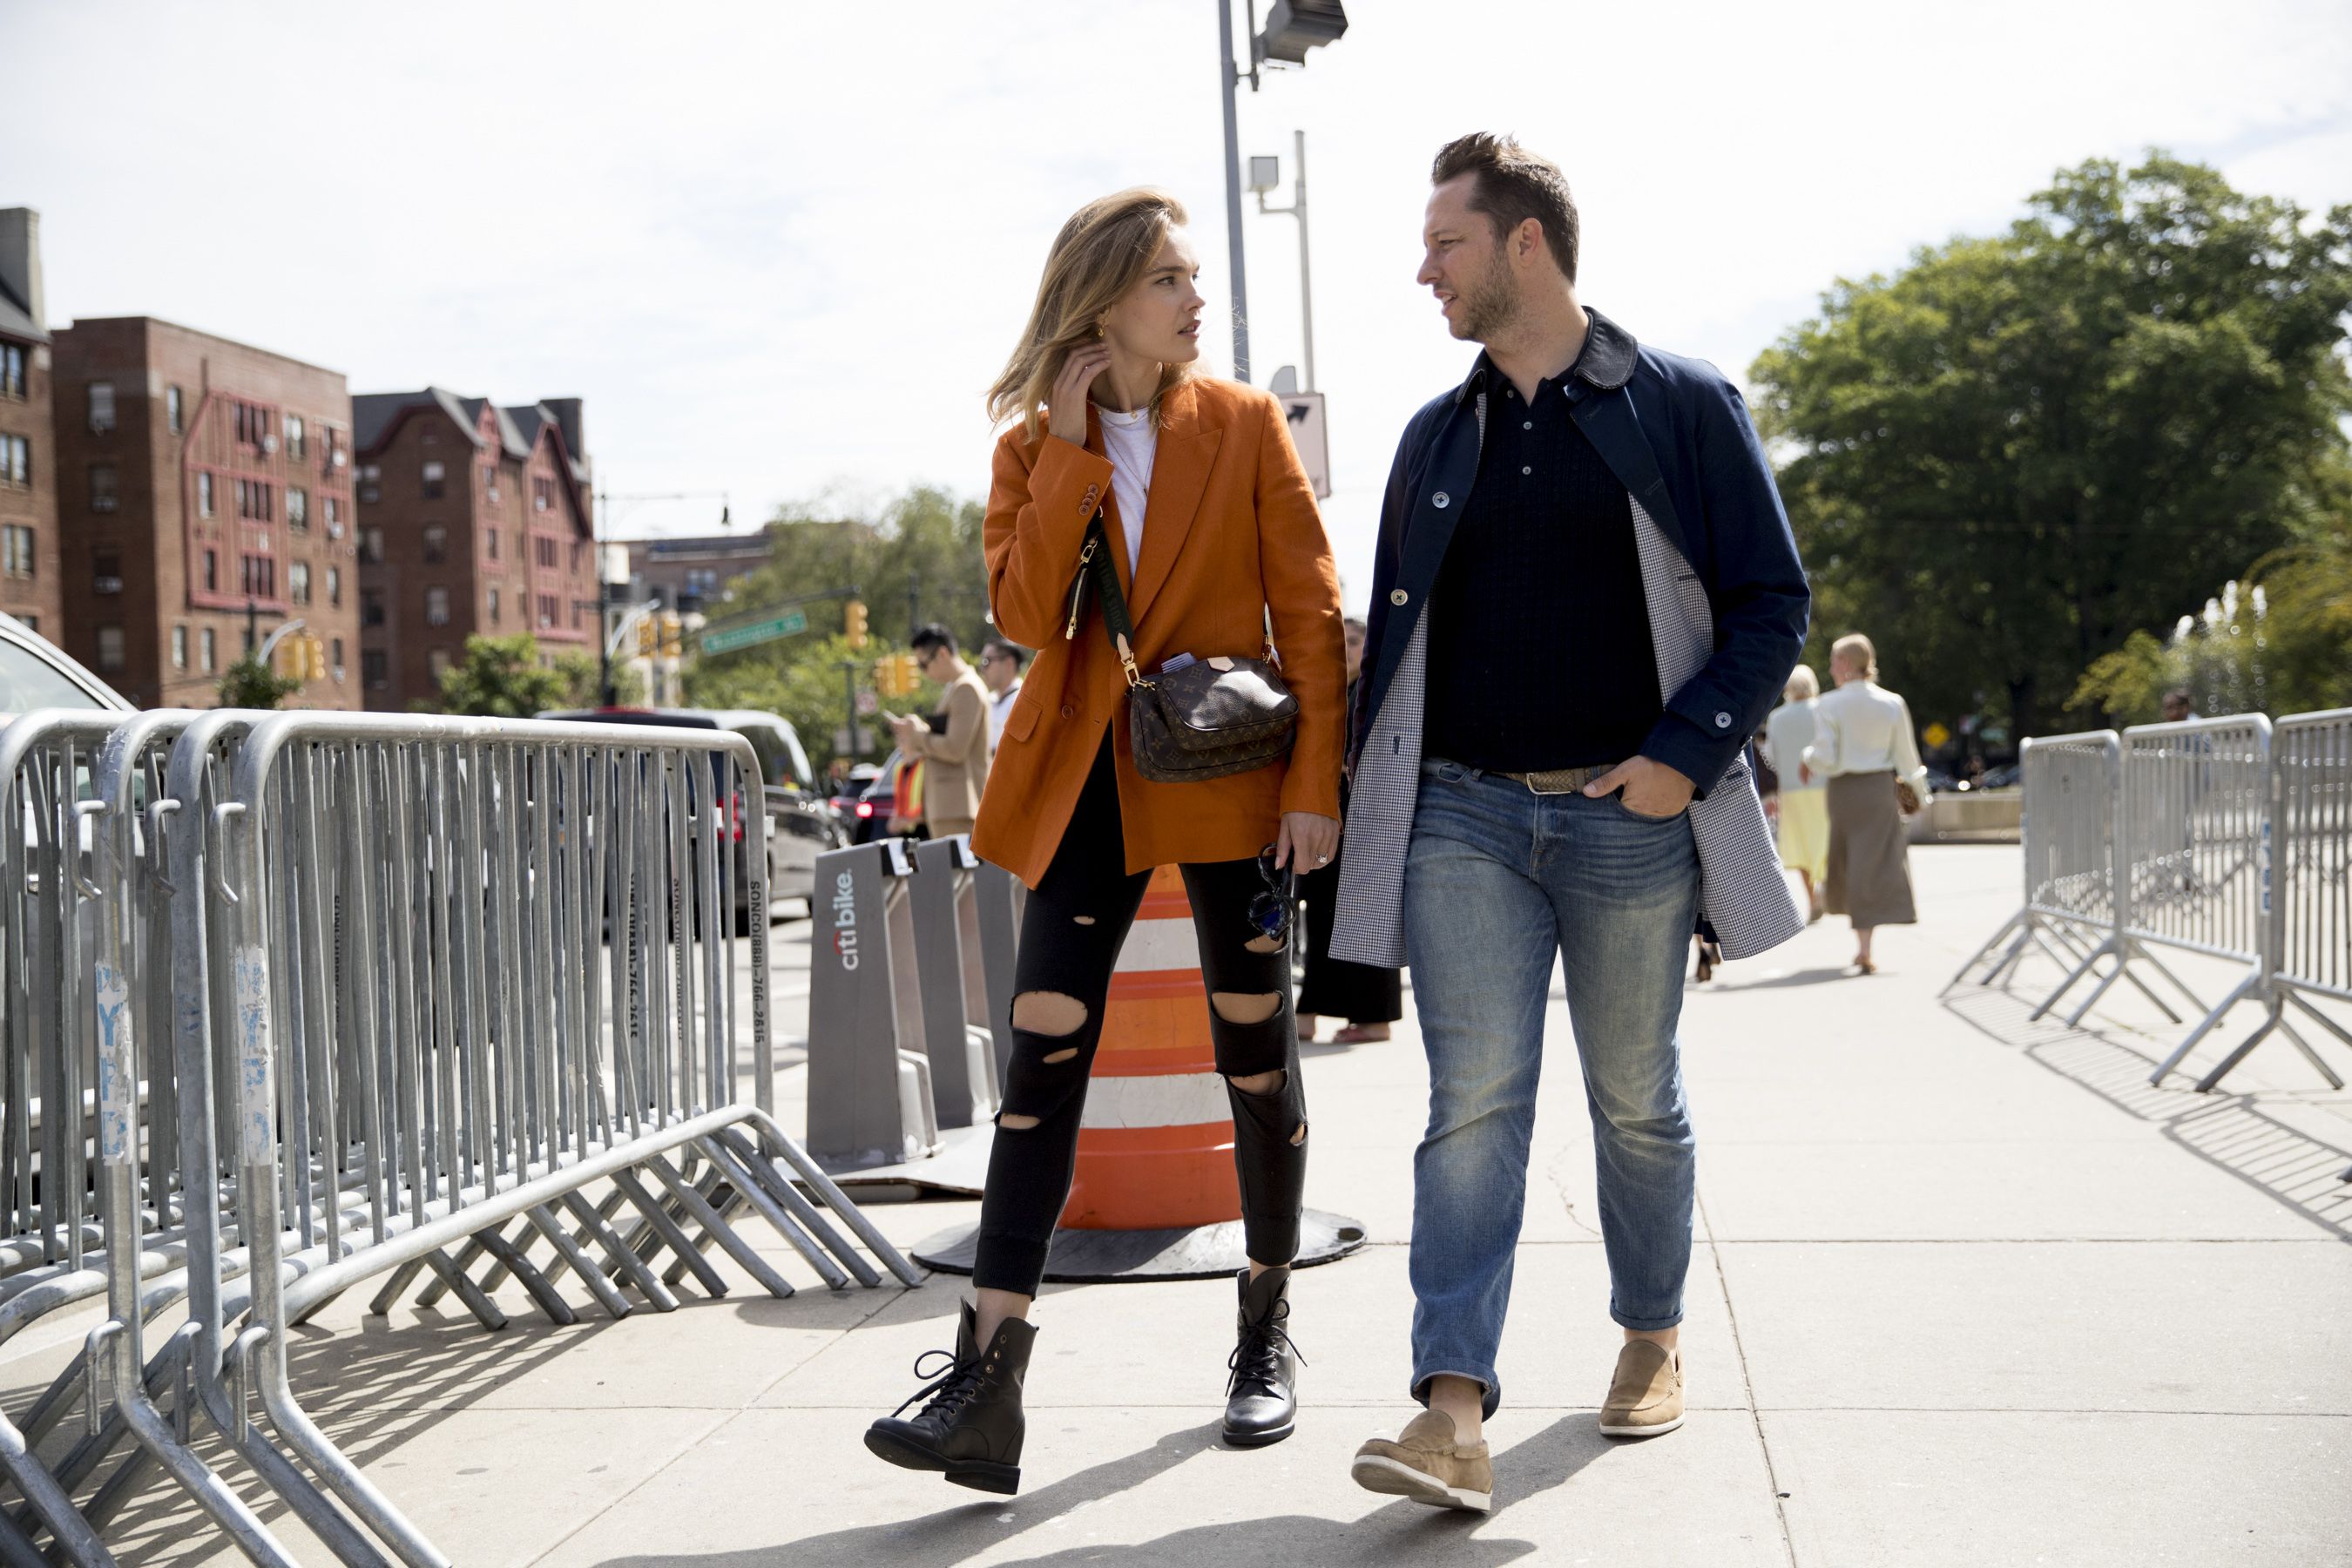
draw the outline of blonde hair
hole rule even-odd
[[[1017,348],[988,392],[987,407],[992,426],[1021,418],[1027,439],[1038,438],[1041,410],[1070,352],[1097,336],[1102,317],[1143,281],[1171,230],[1189,225],[1188,210],[1173,194],[1153,187],[1137,187],[1088,203],[1067,219],[1050,249],[1033,310]],[[1160,398],[1194,373],[1192,365],[1166,364],[1150,406],[1156,423]]]
[[[1821,695],[1818,679],[1810,667],[1801,663],[1793,668],[1784,687],[1784,699],[1791,703],[1816,699]]]
[[[1866,636],[1857,633],[1840,637],[1832,645],[1831,657],[1833,666],[1843,661],[1849,668],[1856,669],[1864,678],[1875,680],[1878,674],[1874,646]]]

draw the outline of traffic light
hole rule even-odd
[[[666,613],[660,616],[660,652],[664,658],[681,658],[683,651],[683,620],[677,615]]]
[[[301,639],[305,666],[305,679],[322,679],[329,676],[324,641],[317,637],[306,636]]]
[[[897,656],[899,670],[899,682],[901,694],[912,694],[919,690],[920,683],[920,659],[917,655],[907,653]]]
[[[854,649],[861,649],[868,644],[866,606],[860,601],[852,598],[845,605],[845,630],[847,646]]]
[[[635,630],[636,651],[639,657],[650,658],[656,655],[658,647],[659,627],[655,616],[649,614],[638,621]]]

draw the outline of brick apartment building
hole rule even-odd
[[[44,324],[37,213],[22,207],[0,210],[0,609],[51,638],[61,637],[57,486],[51,427],[52,342]]]
[[[705,614],[715,618],[723,614],[728,582],[764,568],[770,562],[770,542],[764,528],[740,534],[677,537],[627,541],[631,601],[658,598],[666,608],[676,609],[685,600],[699,598]]]
[[[535,634],[546,663],[569,651],[595,652],[599,615],[590,465],[583,448],[582,400],[565,397],[508,408],[430,387],[415,393],[363,395],[353,399],[361,537],[361,682],[368,709],[399,711],[436,694],[440,672],[460,658],[468,635]]]
[[[141,706],[213,706],[220,677],[256,635],[264,639],[288,618],[302,618],[325,666],[282,705],[347,710],[362,707],[352,658],[359,644],[357,562],[351,498],[352,410],[341,374],[150,317],[84,319],[54,332],[54,396],[63,636],[47,634]]]

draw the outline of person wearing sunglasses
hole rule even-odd
[[[986,1179],[970,1301],[947,1370],[866,1435],[878,1457],[985,1491],[1015,1492],[1024,1433],[1021,1396],[1036,1329],[1027,1320],[1067,1193],[1114,965],[1156,866],[1181,866],[1190,902],[1218,1078],[1156,1080],[1197,1100],[1197,1122],[1232,1117],[1245,1247],[1223,1435],[1238,1447],[1275,1443],[1294,1430],[1297,1358],[1288,1341],[1288,1273],[1297,1249],[1308,1135],[1291,998],[1288,929],[1297,871],[1331,863],[1338,845],[1343,657],[1338,573],[1313,495],[1276,398],[1194,370],[1203,305],[1184,206],[1167,192],[1139,188],[1084,206],[1055,238],[1022,342],[990,394],[992,416],[1011,426],[997,444],[983,531],[994,624],[1037,652],[1004,728],[971,846],[1030,887],[1019,938],[1011,1016],[1013,1048]],[[1208,779],[1154,783],[1137,767],[1122,646],[1145,678],[1198,661],[1231,671],[1272,643],[1297,710],[1288,757]],[[1072,593],[1086,552],[1108,552],[1133,641],[1115,647],[1101,603]]]
[[[989,692],[989,743],[992,754],[999,742],[1005,724],[1023,686],[1021,674],[1025,651],[1000,637],[991,637],[985,644],[975,666]]]

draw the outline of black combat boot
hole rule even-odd
[[[878,1457],[902,1468],[943,1471],[949,1482],[984,1491],[1010,1495],[1017,1492],[1025,1424],[1021,1403],[1022,1386],[1036,1331],[1025,1320],[1005,1319],[983,1352],[976,1343],[974,1306],[961,1302],[956,1346],[950,1367],[887,1417],[873,1422],[866,1436],[866,1447]],[[923,1363],[931,1356],[950,1353],[933,1350],[916,1362],[916,1375],[929,1377]],[[929,1396],[916,1417],[898,1419],[907,1406]]]
[[[1236,1278],[1240,1300],[1237,1345],[1228,1363],[1232,1373],[1222,1436],[1227,1445],[1241,1447],[1266,1446],[1285,1439],[1295,1430],[1297,1367],[1304,1363],[1286,1333],[1288,1267],[1267,1268],[1253,1280],[1245,1266]]]

